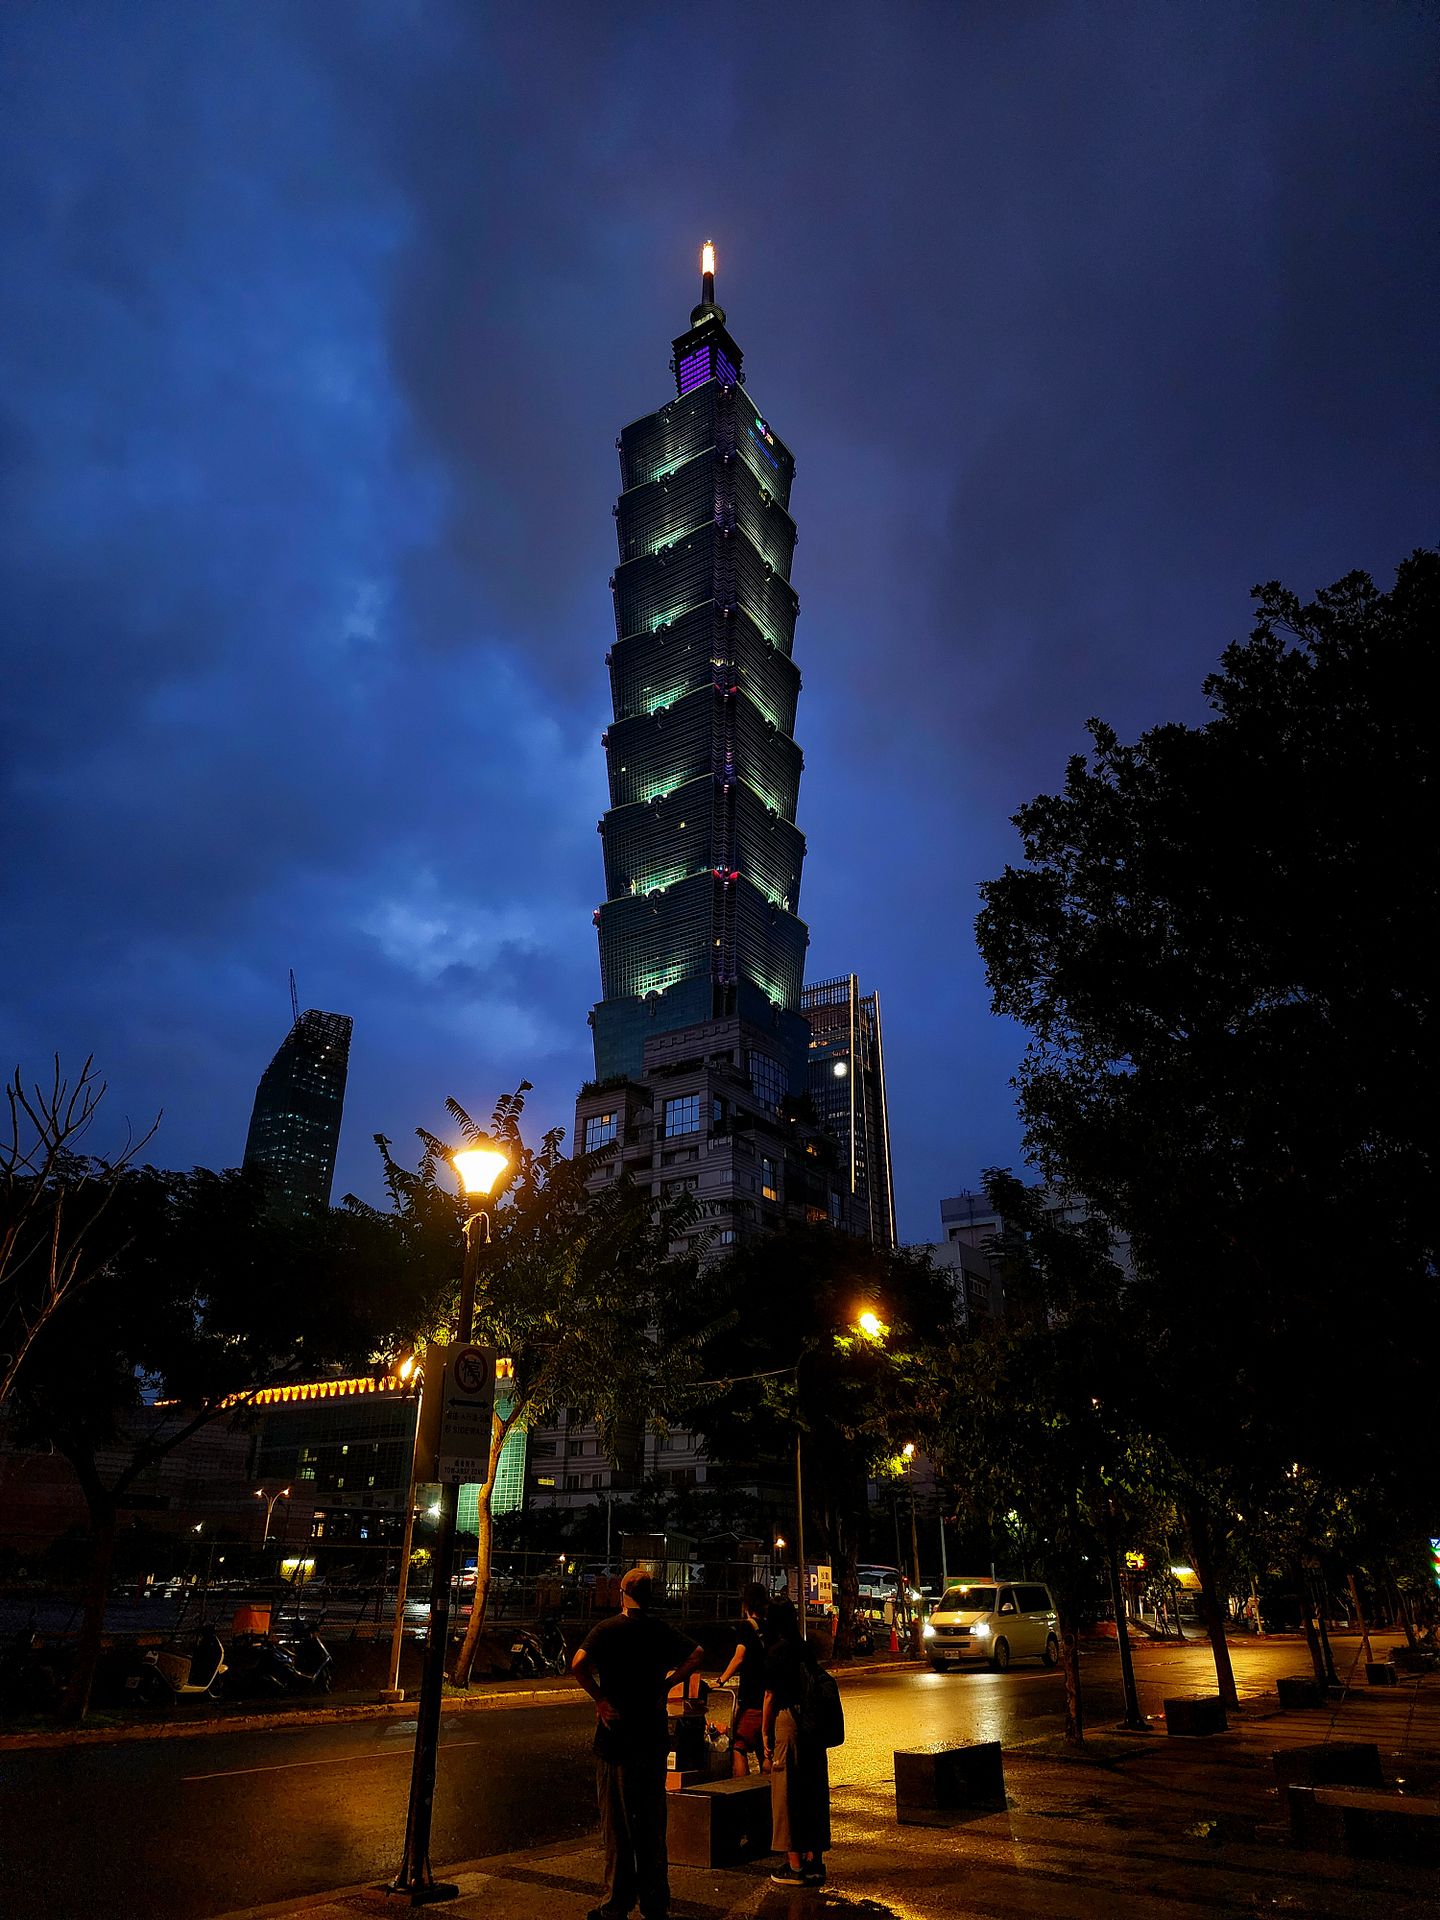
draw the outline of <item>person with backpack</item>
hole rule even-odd
[[[766,1615],[762,1740],[771,1775],[772,1846],[787,1857],[769,1876],[777,1884],[820,1886],[826,1881],[824,1854],[830,1843],[829,1790],[827,1748],[843,1739],[838,1690],[832,1678],[820,1670],[815,1654],[802,1637],[796,1608],[789,1599],[772,1600]]]

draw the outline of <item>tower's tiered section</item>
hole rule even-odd
[[[791,656],[798,602],[789,582],[796,533],[788,511],[794,460],[741,384],[742,356],[714,299],[712,258],[689,330],[674,342],[675,399],[625,429],[618,441],[623,489],[615,510],[620,560],[612,582],[618,638],[609,656],[614,721],[604,737],[611,804],[601,822],[607,899],[597,912],[603,996],[593,1013],[597,1075],[639,1074],[647,1037],[732,1015],[774,1029],[795,1090],[803,1089],[806,1031],[799,1010],[807,930],[797,914],[805,840],[795,824],[802,757],[792,737],[800,678]]]

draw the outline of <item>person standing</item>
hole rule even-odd
[[[634,1567],[621,1578],[621,1613],[594,1626],[574,1657],[571,1672],[598,1707],[595,1740],[597,1795],[605,1859],[605,1878],[602,1902],[588,1914],[587,1920],[626,1920],[637,1900],[645,1920],[666,1920],[669,1910],[665,1775],[668,1744],[666,1697],[670,1685],[685,1679],[702,1664],[701,1647],[652,1613],[653,1585],[649,1571]]]
[[[771,1871],[770,1880],[782,1884],[817,1886],[825,1882],[824,1852],[830,1845],[829,1789],[827,1751],[821,1739],[801,1726],[800,1712],[811,1676],[818,1668],[814,1652],[803,1640],[794,1602],[784,1599],[771,1602],[766,1613],[762,1736],[771,1774],[772,1846],[786,1855],[786,1864]]]
[[[742,1619],[737,1632],[734,1654],[715,1684],[724,1687],[735,1681],[736,1691],[731,1737],[732,1777],[748,1776],[750,1753],[761,1753],[765,1649],[761,1631],[769,1598],[766,1588],[757,1582],[746,1585],[741,1597]]]

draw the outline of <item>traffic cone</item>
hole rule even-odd
[[[897,1628],[894,1622],[892,1622],[890,1632],[889,1651],[892,1653],[899,1653],[900,1646]]]

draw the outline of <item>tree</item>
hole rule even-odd
[[[921,1351],[944,1339],[955,1315],[947,1282],[920,1253],[882,1250],[827,1227],[793,1225],[742,1243],[733,1256],[704,1273],[691,1299],[675,1303],[670,1324],[686,1338],[701,1337],[704,1370],[718,1385],[685,1416],[705,1436],[707,1452],[717,1463],[761,1467],[783,1487],[793,1474],[797,1433],[802,1444],[807,1556],[830,1561],[835,1570],[839,1600],[837,1652],[852,1651],[861,1541],[868,1518],[868,1481],[914,1437],[910,1395]],[[882,1342],[856,1333],[858,1315],[869,1305],[887,1326]]]
[[[1043,1196],[1005,1172],[986,1173],[986,1194],[1004,1225],[989,1247],[1004,1284],[1006,1319],[974,1326],[930,1381],[922,1402],[927,1444],[959,1493],[961,1507],[998,1539],[1021,1526],[1056,1600],[1066,1699],[1065,1737],[1083,1742],[1084,1719],[1077,1632],[1116,1561],[1120,1534],[1137,1528],[1163,1482],[1164,1464],[1132,1418],[1136,1354],[1124,1301],[1124,1277],[1111,1258],[1108,1230],[1095,1218],[1073,1221],[1046,1209]],[[1125,1633],[1122,1610],[1117,1606],[1117,1632]]]
[[[107,1161],[85,1155],[80,1148],[107,1090],[88,1056],[72,1086],[56,1055],[50,1084],[27,1084],[18,1065],[5,1089],[9,1118],[8,1135],[0,1138],[0,1409],[9,1398],[30,1350],[52,1319],[104,1270],[107,1244],[98,1230],[123,1174],[156,1131],[158,1118],[142,1137],[129,1137],[119,1154]]]
[[[107,1279],[64,1314],[52,1316],[34,1339],[8,1412],[19,1443],[51,1447],[68,1461],[87,1503],[90,1528],[81,1630],[68,1712],[83,1717],[98,1657],[121,1503],[129,1489],[172,1450],[262,1386],[320,1374],[337,1365],[357,1371],[402,1334],[433,1319],[433,1275],[409,1262],[391,1227],[350,1206],[293,1220],[272,1213],[264,1180],[246,1172],[180,1174],[132,1168],[115,1184],[102,1217],[91,1224],[88,1258]]]
[[[1389,594],[1355,572],[1305,605],[1275,582],[1257,591],[1259,623],[1204,684],[1214,716],[1202,727],[1157,726],[1129,747],[1092,720],[1093,755],[1071,759],[1062,793],[1038,797],[1017,814],[1026,864],[985,885],[977,931],[997,1010],[1019,1019],[1033,1035],[1018,1082],[1028,1145],[1047,1174],[1084,1195],[1130,1239],[1138,1272],[1129,1305],[1148,1330],[1149,1426],[1187,1466],[1186,1524],[1220,1664],[1223,1638],[1214,1615],[1235,1510],[1294,1464],[1325,1483],[1342,1484],[1358,1458],[1405,1488],[1412,1515],[1423,1496],[1417,1469],[1428,1453],[1428,1368],[1440,1331],[1433,1191],[1436,1170],[1434,968],[1437,920],[1434,729],[1414,690],[1425,682],[1440,606],[1440,555],[1422,550],[1401,566]],[[1376,1305],[1357,1330],[1357,1292],[1373,1272]]]
[[[562,1405],[600,1426],[604,1439],[664,1412],[666,1397],[695,1375],[684,1345],[666,1345],[656,1335],[662,1299],[692,1283],[696,1262],[688,1244],[697,1223],[694,1202],[682,1195],[657,1201],[624,1176],[591,1189],[611,1150],[566,1159],[560,1129],[546,1134],[537,1150],[525,1148],[518,1129],[527,1084],[498,1103],[486,1136],[506,1143],[518,1166],[503,1205],[496,1208],[478,1279],[473,1338],[495,1348],[506,1373],[493,1418],[486,1477],[477,1494],[477,1581],[469,1623],[451,1674],[454,1684],[467,1685],[489,1605],[494,1530],[491,1502],[503,1446],[512,1429],[533,1426]],[[450,1149],[436,1137],[419,1129],[423,1152],[415,1174],[399,1168],[382,1138],[386,1178],[402,1235],[432,1237],[435,1222],[445,1222],[457,1266],[464,1207],[440,1183]],[[464,1139],[482,1138],[482,1130],[453,1099],[447,1107]],[[448,1326],[454,1304],[441,1317]]]

